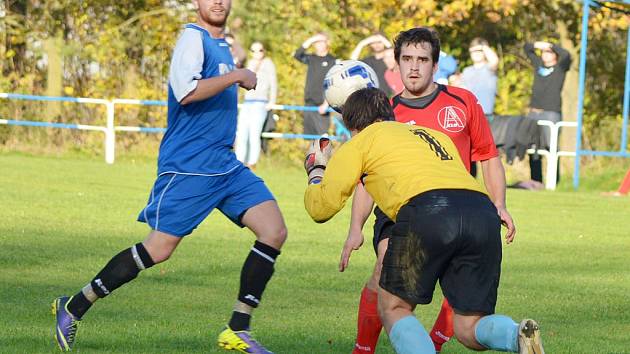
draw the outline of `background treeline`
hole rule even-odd
[[[533,72],[521,48],[526,41],[545,40],[559,43],[573,54],[573,66],[565,84],[564,109],[565,120],[575,120],[577,96],[577,76],[582,1],[514,0],[457,0],[445,1],[423,0],[286,0],[235,0],[229,27],[246,49],[253,40],[262,41],[276,64],[279,76],[279,104],[302,104],[305,67],[292,58],[293,51],[308,37],[318,31],[325,31],[333,36],[332,53],[339,58],[347,58],[357,42],[376,31],[382,31],[392,39],[399,31],[415,26],[432,26],[440,32],[444,50],[456,56],[461,69],[470,64],[467,45],[473,37],[485,37],[496,50],[501,60],[496,110],[498,114],[523,115],[528,104]],[[44,95],[104,98],[131,98],[164,100],[171,51],[183,23],[195,20],[189,0],[130,0],[122,2],[109,0],[76,1],[72,0],[2,0],[0,6],[0,91]],[[591,10],[587,72],[588,76],[585,115],[585,148],[618,149],[622,106],[627,32],[630,16],[603,6]],[[102,151],[102,136],[82,132],[0,126],[0,146],[13,149],[30,149]],[[101,107],[63,103],[2,100],[0,104],[0,118],[98,124],[105,124],[105,114]],[[117,125],[166,126],[165,109],[158,107],[129,107],[117,109]],[[132,149],[149,146],[152,154],[158,137],[140,134],[122,133],[117,136],[118,148]],[[293,112],[281,112],[279,130],[300,132],[302,115]],[[272,151],[289,156],[299,156],[298,142],[276,141],[271,144]],[[573,133],[568,131],[563,137],[565,147],[574,146]],[[629,10],[628,6],[617,3],[604,3],[612,7]]]

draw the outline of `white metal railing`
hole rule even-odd
[[[0,119],[0,124],[49,127],[56,128],[73,129],[103,132],[105,137],[104,145],[106,163],[113,164],[115,160],[115,147],[116,131],[155,133],[165,132],[165,128],[150,127],[120,126],[115,126],[115,107],[122,105],[166,106],[166,101],[127,99],[115,99],[111,100],[88,98],[41,96],[5,93],[0,93],[0,98],[45,101],[54,101],[73,102],[81,104],[97,104],[106,106],[106,126],[100,126],[29,121]],[[544,120],[539,120],[537,125],[548,127],[550,131],[550,145],[549,150],[526,150],[530,154],[537,153],[546,157],[546,175],[545,188],[549,190],[556,190],[557,170],[560,156],[576,157],[575,151],[558,151],[559,130],[563,127],[578,127],[576,122],[555,122]],[[284,133],[272,133],[262,133],[265,138],[284,138],[291,139],[295,138],[310,139],[316,139],[320,136],[311,135]],[[273,105],[273,110],[317,111],[317,107],[289,105]],[[335,135],[331,139],[339,139]],[[343,128],[340,132],[344,133]]]

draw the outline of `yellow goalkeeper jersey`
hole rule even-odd
[[[447,135],[432,129],[390,121],[372,124],[353,137],[336,151],[328,164],[321,183],[309,185],[305,193],[304,201],[307,212],[316,222],[323,222],[329,219],[342,209],[347,199],[351,196],[358,181],[362,181],[367,191],[386,215],[394,221],[400,208],[416,195],[427,191],[439,189],[465,189],[486,193],[475,179],[468,173],[455,146]]]

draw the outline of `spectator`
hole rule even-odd
[[[400,69],[396,60],[393,48],[387,48],[384,55],[383,60],[387,67],[387,68],[384,74],[385,82],[393,95],[399,94],[403,91],[404,87],[402,79],[400,75]]]
[[[302,45],[297,49],[294,55],[295,58],[308,66],[304,94],[305,106],[318,106],[318,112],[304,111],[303,133],[310,135],[321,135],[328,132],[330,125],[330,116],[328,112],[328,103],[324,100],[323,83],[325,76],[328,71],[336,62],[336,58],[329,53],[330,40],[327,34],[323,33],[319,33],[305,40]],[[306,50],[313,45],[315,54],[307,54]]]
[[[569,52],[557,45],[542,41],[538,41],[534,43],[525,43],[524,50],[527,56],[534,67],[534,78],[528,118],[536,120],[546,120],[554,122],[558,122],[562,120],[561,111],[561,93],[567,71],[569,70],[571,63],[571,58]],[[540,155],[535,154],[529,156],[530,171],[531,179],[542,183],[542,163]],[[550,130],[545,127],[541,137],[541,146],[538,148],[549,149]],[[541,50],[541,55],[536,54],[536,50]],[[560,176],[558,172],[557,176],[558,180]]]
[[[277,82],[276,69],[272,60],[265,56],[265,49],[262,43],[258,42],[254,42],[250,48],[251,57],[247,63],[247,68],[255,73],[257,77],[257,85],[255,89],[247,91],[244,96],[244,101],[240,108],[237,127],[235,152],[238,160],[247,165],[250,169],[254,169],[260,155],[261,145],[261,133],[268,112],[276,102],[277,92]]]
[[[375,72],[379,81],[379,88],[381,89],[389,96],[393,93],[390,88],[386,83],[385,74],[387,67],[386,63],[384,61],[387,49],[392,48],[391,42],[381,33],[377,33],[360,41],[351,54],[351,59],[358,60],[360,53],[365,46],[369,45],[372,51],[372,55],[363,58],[360,60],[369,65]]]
[[[457,72],[457,67],[458,67],[456,59],[451,55],[441,50],[439,54],[438,64],[438,68],[434,75],[434,81],[439,84],[448,85],[449,83],[448,78],[452,75]]]
[[[229,44],[230,52],[232,56],[234,61],[234,65],[238,68],[244,68],[247,55],[245,50],[233,34],[229,33],[225,33],[225,41]]]
[[[461,85],[472,92],[478,99],[488,120],[492,121],[494,113],[495,98],[497,89],[497,79],[496,72],[498,67],[499,61],[498,57],[492,48],[490,48],[488,42],[482,38],[475,38],[470,42],[469,52],[473,65],[464,68],[461,77]]]

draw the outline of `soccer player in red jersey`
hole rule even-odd
[[[470,171],[471,161],[481,161],[485,186],[511,239],[515,233],[515,227],[511,217],[506,208],[505,195],[505,172],[493,139],[488,122],[476,97],[467,90],[433,82],[433,75],[437,69],[440,47],[440,42],[437,33],[431,29],[420,27],[401,32],[395,40],[395,58],[399,65],[404,88],[403,92],[392,99],[396,120],[441,131],[450,137],[456,146],[465,166]],[[376,216],[373,245],[377,254],[377,261],[372,275],[362,291],[358,314],[358,331],[353,354],[374,353],[382,327],[377,308],[377,294],[383,258],[388,246],[388,240],[394,223],[377,207],[374,212]],[[375,203],[360,182],[354,193],[350,228],[341,256],[339,270],[343,272],[348,265],[351,252],[359,248],[364,240],[362,229]],[[430,335],[438,353],[443,345],[453,334],[453,310],[445,299]]]

